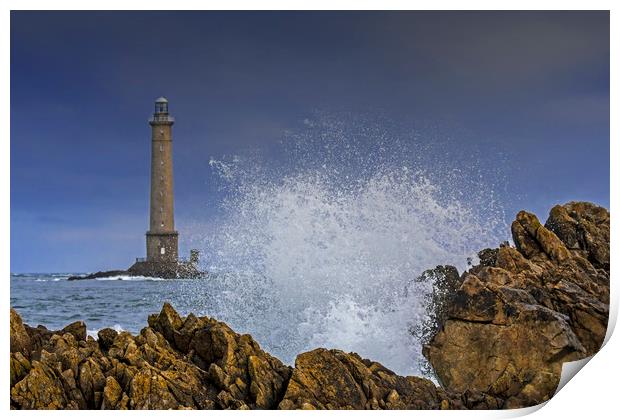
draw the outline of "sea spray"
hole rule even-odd
[[[291,365],[298,353],[317,347],[340,348],[383,363],[400,374],[420,374],[422,344],[409,332],[426,319],[424,296],[429,294],[431,285],[412,281],[424,270],[440,264],[452,264],[463,270],[478,249],[498,244],[503,219],[492,184],[470,156],[454,157],[439,141],[429,145],[421,141],[418,133],[402,136],[387,135],[382,124],[351,124],[323,116],[313,121],[306,120],[304,129],[297,133],[289,133],[271,161],[252,155],[241,155],[228,159],[211,160],[210,164],[219,177],[225,196],[221,206],[223,216],[217,223],[213,233],[204,238],[204,249],[214,273],[214,290],[221,302],[211,315],[230,323],[234,328],[251,333],[267,350]]]

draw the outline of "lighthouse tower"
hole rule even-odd
[[[178,243],[179,233],[175,230],[174,215],[173,170],[172,153],[172,127],[175,119],[169,115],[168,100],[161,96],[155,102],[155,111],[149,122],[151,129],[151,156],[150,201],[149,229],[146,233],[146,245],[147,251],[146,258],[136,258],[135,262],[127,271],[129,275],[173,279],[185,279],[202,277],[207,274],[199,270],[199,251],[190,249],[190,259],[179,259]]]
[[[152,130],[151,153],[150,220],[149,229],[146,234],[147,262],[178,262],[178,233],[175,229],[174,222],[173,164],[172,159],[172,127],[175,119],[169,115],[168,106],[168,99],[161,97],[155,101],[155,112],[149,122]]]

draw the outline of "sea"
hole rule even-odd
[[[169,302],[184,315],[199,308],[198,314],[217,313],[217,300],[208,298],[213,292],[208,279],[192,280],[169,280],[140,277],[116,277],[76,281],[67,281],[68,277],[85,273],[26,273],[24,274],[11,274],[11,306],[19,312],[25,322],[33,326],[41,324],[50,329],[59,329],[74,321],[80,320],[86,322],[88,333],[95,337],[99,329],[111,327],[119,331],[125,330],[136,334],[147,325],[147,315],[160,312],[163,302]]]

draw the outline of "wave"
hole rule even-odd
[[[120,275],[121,276],[99,277],[93,280],[102,281],[170,281],[170,279],[166,279],[153,277],[138,276]]]
[[[98,335],[97,335],[100,330],[101,329],[92,330],[88,330],[87,328],[87,335],[96,339],[98,338]],[[119,333],[125,331],[125,330],[120,324],[116,324],[111,328],[113,329]]]
[[[461,270],[466,269],[468,259],[475,262],[477,250],[497,244],[505,224],[494,186],[470,158],[459,167],[458,160],[445,162],[436,147],[431,155],[412,138],[391,137],[374,126],[350,125],[329,118],[306,123],[307,130],[286,139],[276,161],[265,162],[254,155],[209,161],[226,196],[222,203],[222,216],[213,232],[203,239],[204,254],[209,256],[209,263],[227,272],[245,272],[236,279],[233,275],[216,297],[222,302],[214,315],[229,322],[237,329],[251,332],[267,349],[290,364],[297,353],[316,347],[331,347],[358,352],[364,357],[380,361],[400,374],[420,374],[421,344],[408,332],[427,318],[425,297],[430,293],[430,284],[412,282],[422,271],[440,264],[453,264]]]

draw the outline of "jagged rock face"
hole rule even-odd
[[[533,214],[521,211],[511,226],[515,248],[503,246],[493,252],[486,250],[480,264],[462,276],[460,288],[448,298],[445,322],[423,351],[443,386],[457,392],[473,391],[486,393],[504,400],[506,408],[534,405],[549,399],[557,388],[563,362],[577,360],[593,354],[601,347],[606,331],[609,307],[609,213],[603,208],[587,203],[570,203],[553,208],[544,227]]]
[[[31,340],[19,314],[11,307],[10,314],[10,349],[11,353],[15,353],[19,352],[26,356],[30,356],[31,346]]]
[[[469,400],[459,395],[449,394],[437,387],[429,380],[416,377],[400,377],[378,363],[365,359],[354,353],[348,353],[338,350],[317,349],[298,356],[284,398],[279,405],[280,409],[430,409],[466,408],[468,401],[470,407],[474,406],[474,397]],[[501,402],[492,398],[488,399],[478,397],[475,408],[498,408]]]
[[[579,251],[591,262],[594,267],[609,270],[610,262],[609,244],[610,240],[610,214],[606,209],[587,202],[571,202],[564,205],[559,205],[552,208],[545,227],[556,234],[569,249]]]
[[[432,409],[499,408],[504,402],[497,398],[477,392],[455,393],[442,390],[426,379],[398,376],[378,363],[363,359],[356,354],[333,350],[318,349],[298,356],[294,370],[262,350],[250,336],[237,334],[225,324],[206,317],[197,317],[191,314],[183,319],[169,304],[165,304],[160,313],[149,317],[149,325],[135,337],[129,333],[105,329],[98,332],[98,341],[82,335],[76,325],[64,330],[43,334],[44,327],[31,328],[23,324],[18,314],[12,310],[11,331],[16,334],[11,354],[11,408],[28,409],[325,409]],[[37,334],[39,346],[30,359],[22,354],[32,340],[29,333]]]
[[[226,324],[205,317],[201,318],[190,315],[183,321],[170,305],[166,304],[158,317],[149,317],[149,325],[159,332],[179,350],[192,355],[191,361],[207,373],[209,381],[215,384],[218,389],[216,403],[223,408],[274,408],[281,397],[291,372],[291,368],[282,364],[279,360],[261,350],[258,344],[248,335],[240,335],[231,330]]]
[[[98,333],[99,341],[86,336],[80,325],[72,324],[61,331],[51,332],[42,327],[32,328],[24,325],[16,312],[11,310],[11,404],[13,408],[148,409],[276,408],[284,393],[292,369],[260,349],[259,345],[248,335],[238,335],[225,324],[209,318],[190,315],[183,319],[169,304],[165,304],[160,314],[151,316],[147,327],[134,337],[130,333],[104,329]],[[32,350],[34,340],[37,344],[36,352]],[[34,356],[30,360],[24,354]]]

